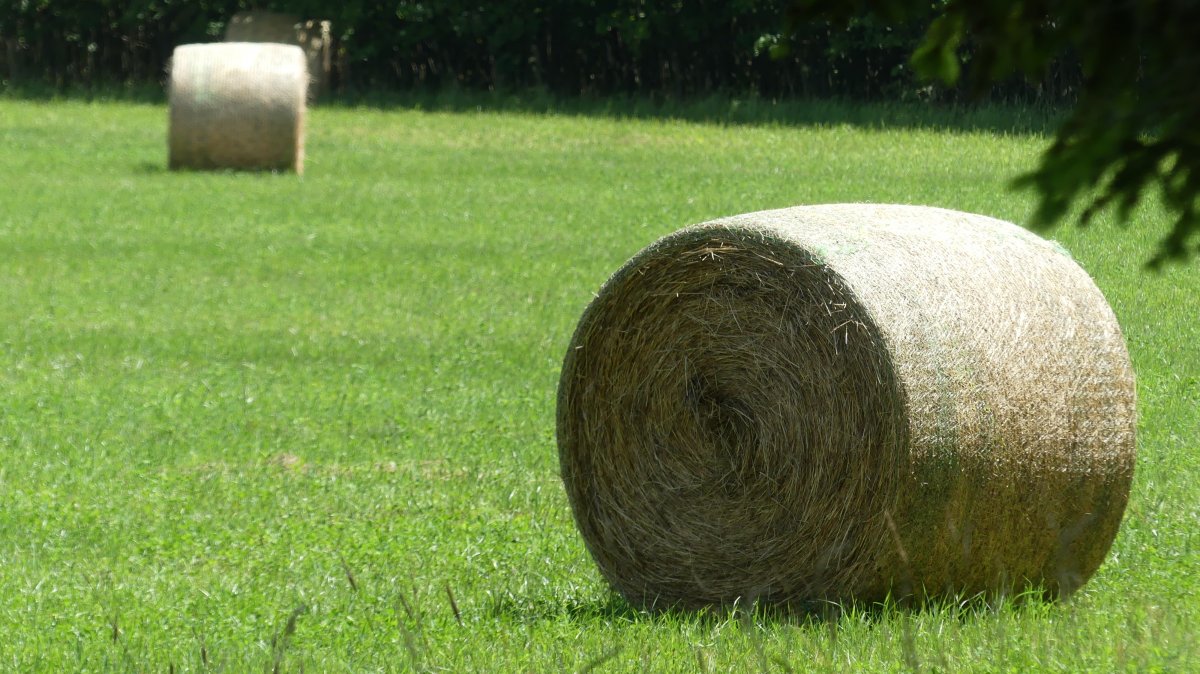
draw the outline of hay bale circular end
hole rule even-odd
[[[803,207],[747,214],[686,228],[643,249],[610,279],[585,311],[567,351],[559,388],[557,431],[562,475],[578,527],[602,574],[635,605],[696,607],[757,600],[775,603],[1018,591],[1031,584],[1059,594],[1077,589],[1102,562],[1120,524],[1134,468],[1135,390],[1129,357],[1113,313],[1092,281],[1060,248],[1014,225],[989,218],[935,208],[855,204]]]
[[[169,76],[169,167],[173,169],[242,169],[303,171],[307,80],[306,56],[298,46],[269,43],[214,43],[185,45],[174,49]]]

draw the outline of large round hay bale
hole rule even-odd
[[[587,308],[570,343],[561,376],[557,423],[562,476],[581,534],[607,580],[634,604],[689,607],[759,600],[773,603],[1018,591],[1031,584],[1059,594],[1078,588],[1100,565],[1119,527],[1134,469],[1135,389],[1130,360],[1114,315],[1089,276],[1059,247],[1007,222],[943,209],[885,205],[826,205],[752,213],[685,228],[642,250],[611,278]]]
[[[215,169],[219,168],[303,170],[307,75],[304,55],[300,47],[271,43],[215,43],[184,45],[174,49],[169,81],[169,168]]]

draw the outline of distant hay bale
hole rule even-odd
[[[584,313],[568,349],[560,380],[557,429],[562,476],[582,537],[605,577],[629,600],[638,605],[694,607],[760,600],[772,603],[1011,592],[1032,584],[1052,593],[1070,593],[1099,567],[1119,527],[1135,466],[1135,389],[1130,360],[1114,315],[1093,282],[1061,248],[1009,223],[937,208],[856,204],[803,207],[746,214],[682,229],[639,252],[608,281]]]
[[[173,55],[169,83],[169,168],[214,169],[218,168],[295,170],[298,174],[303,172],[306,76],[303,52],[296,46],[265,43],[216,43],[185,45],[176,48]]]
[[[314,100],[328,90],[332,67],[332,33],[331,22],[326,20],[312,20],[302,21],[298,16],[280,13],[253,11],[236,13],[226,25],[225,42],[267,42],[298,45],[304,51],[310,80],[309,101]]]

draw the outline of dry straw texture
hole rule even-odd
[[[775,603],[1014,591],[1031,583],[1060,594],[1077,588],[1098,568],[1119,527],[1134,468],[1135,390],[1129,357],[1113,313],[1091,279],[1059,247],[1006,222],[942,209],[883,205],[828,205],[752,213],[682,229],[641,251],[610,279],[584,313],[567,353],[559,389],[558,434],[562,475],[583,538],[607,580],[636,605],[693,607],[758,600]]]
[[[217,168],[303,170],[306,75],[303,52],[296,46],[265,43],[217,43],[184,45],[174,49],[169,84],[169,168],[213,169]]]
[[[224,38],[226,42],[266,42],[296,45],[304,49],[310,81],[309,100],[315,100],[319,94],[327,90],[332,68],[332,30],[330,21],[302,21],[298,16],[280,13],[254,11],[235,14],[228,23]]]

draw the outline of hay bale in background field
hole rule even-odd
[[[586,310],[568,349],[558,392],[558,437],[562,475],[583,538],[607,580],[635,604],[695,606],[757,600],[772,602],[1013,591],[1030,582],[1057,593],[1073,591],[1099,567],[1119,527],[1134,468],[1135,388],[1129,357],[1113,313],[1089,277],[1059,247],[1006,222],[942,209],[883,205],[827,205],[751,213],[686,228],[642,250],[611,278]]]
[[[298,45],[304,51],[310,80],[309,100],[313,101],[328,90],[332,67],[332,35],[331,22],[326,20],[311,20],[303,21],[295,15],[266,12],[242,12],[234,15],[227,25],[224,40],[228,42],[266,42]]]
[[[306,75],[303,52],[296,46],[265,43],[217,43],[184,45],[174,49],[169,82],[169,168],[213,169],[217,168],[303,170]]]

